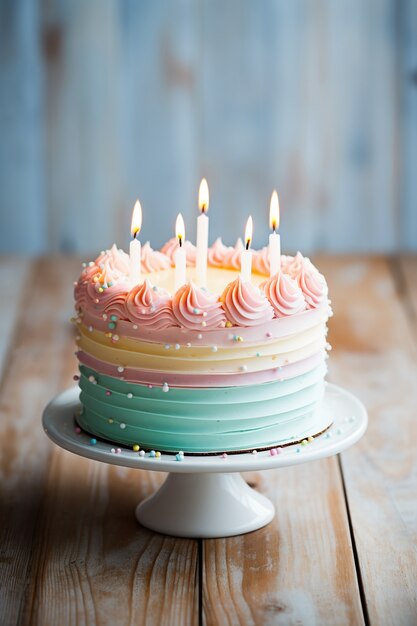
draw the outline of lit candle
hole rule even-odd
[[[142,221],[142,210],[138,199],[135,203],[132,215],[131,230],[132,240],[130,243],[130,280],[132,285],[135,285],[139,283],[141,279],[141,244],[137,237],[141,229]]]
[[[269,236],[269,252],[270,272],[270,276],[277,274],[280,270],[280,259],[281,253],[280,240],[280,236],[277,232],[279,225],[279,203],[277,191],[274,190],[271,197],[270,206],[270,227],[273,231]]]
[[[250,247],[252,239],[253,229],[253,221],[251,215],[247,221],[245,232],[245,248],[241,254],[241,277],[243,281],[247,282],[251,282],[252,258],[252,251]]]
[[[196,275],[197,281],[202,287],[206,287],[207,279],[207,260],[208,238],[208,234],[209,220],[206,214],[209,207],[209,191],[207,182],[205,178],[203,178],[200,185],[198,198],[199,208],[201,213],[197,220],[196,265]]]
[[[178,239],[179,246],[175,253],[174,257],[175,263],[175,292],[186,282],[186,251],[183,245],[185,238],[185,227],[183,218],[180,212],[177,217],[176,224],[176,236]]]

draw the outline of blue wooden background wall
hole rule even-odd
[[[183,211],[190,237],[194,237],[197,187],[203,174],[208,178],[211,192],[211,233],[231,242],[242,233],[247,215],[253,213],[257,246],[266,243],[268,203],[272,187],[278,187],[281,202],[283,250],[386,251],[417,248],[417,0],[10,0],[0,0],[0,250],[36,253],[51,250],[94,252],[116,241],[126,247],[132,204],[139,195],[144,211],[143,240],[150,238],[155,247],[171,236],[177,211]]]

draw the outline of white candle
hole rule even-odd
[[[185,227],[183,218],[181,213],[177,216],[176,225],[176,235],[178,239],[179,246],[175,253],[174,257],[175,265],[175,292],[186,283],[186,251],[183,245],[185,238]]]
[[[252,260],[252,251],[250,247],[252,239],[253,225],[253,221],[251,215],[247,221],[245,232],[245,248],[241,254],[241,277],[244,282],[251,282]]]
[[[201,287],[206,287],[207,281],[207,260],[208,238],[209,219],[206,213],[209,207],[209,193],[207,181],[203,178],[200,185],[199,192],[199,206],[201,214],[197,219],[196,264],[196,276],[197,282]]]
[[[271,197],[270,208],[270,226],[273,232],[269,236],[269,252],[270,272],[270,276],[277,274],[280,270],[280,259],[281,255],[280,236],[277,232],[279,225],[279,203],[277,191],[274,190]]]
[[[132,240],[130,243],[130,281],[133,286],[139,283],[141,279],[141,244],[137,237],[140,231],[142,223],[142,210],[139,201],[137,200],[133,208],[131,227]]]

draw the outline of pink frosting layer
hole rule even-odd
[[[224,325],[225,320],[222,308],[230,325],[241,327],[262,326],[274,317],[298,315],[303,309],[301,294],[307,308],[312,309],[327,304],[327,286],[324,278],[309,260],[299,253],[294,257],[282,257],[280,280],[275,283],[268,281],[263,285],[264,293],[249,283],[244,285],[239,277],[226,286],[221,297],[187,286],[172,297],[166,292],[151,295],[154,290],[149,284],[136,286],[130,295],[129,274],[129,256],[114,246],[84,268],[74,290],[77,309],[95,318],[100,317],[103,313],[117,315],[119,319],[134,321],[138,324],[158,330],[176,326],[209,332]],[[216,266],[238,269],[243,245],[240,239],[234,248],[224,246],[219,238],[210,249],[208,254],[210,263]],[[143,245],[142,266],[145,272],[167,269],[177,246],[177,239],[171,239],[164,247],[167,254],[152,250],[148,244]],[[267,247],[256,255],[258,271],[264,273],[267,269]],[[189,252],[188,259],[192,265],[195,261],[195,247],[186,241]],[[294,289],[291,279],[295,280],[301,291]],[[201,310],[202,319],[195,315],[194,309]]]
[[[197,287],[192,283],[188,283],[178,290],[173,296],[172,305],[173,312],[176,319],[180,326],[189,329],[204,329],[210,330],[225,327],[226,319],[224,312],[221,305],[216,296],[211,295],[206,291]]]
[[[216,345],[226,347],[231,345],[236,335],[237,328],[220,328],[211,330],[179,328],[178,326],[161,329],[156,332],[151,326],[145,326],[120,319],[117,323],[117,334],[134,339],[155,343],[180,344],[184,345],[189,343],[193,345],[208,346]],[[309,329],[322,322],[326,321],[332,312],[326,301],[316,309],[308,309],[299,314],[286,317],[276,318],[263,324],[238,328],[238,334],[246,344],[253,345],[261,344],[268,340],[280,339]],[[83,313],[82,321],[84,325],[104,332],[108,332],[108,320],[90,308]]]
[[[281,271],[277,274],[273,276],[262,285],[265,294],[273,308],[276,317],[284,317],[300,313],[306,309],[306,302],[302,291],[295,280]]]
[[[249,282],[244,282],[239,275],[235,280],[226,286],[220,299],[223,305],[227,318],[233,325],[242,326],[252,326],[266,323],[274,317],[273,310],[270,304],[263,293]]]
[[[148,327],[154,330],[159,330],[168,328],[176,325],[172,309],[172,301],[170,296],[166,291],[153,289],[146,278],[143,284],[137,285],[130,290],[127,296],[125,304],[125,309],[120,318],[129,320],[144,327]]]
[[[175,263],[174,255],[179,246],[177,237],[173,237],[165,243],[160,252],[169,257],[172,267]],[[184,247],[186,251],[186,258],[187,266],[195,266],[196,262],[196,248],[190,241],[186,240],[184,243]]]
[[[166,382],[173,387],[194,387],[201,388],[208,387],[241,386],[255,384],[259,384],[292,378],[310,371],[322,363],[326,353],[321,351],[303,360],[277,368],[253,372],[242,372],[230,374],[196,374],[171,372],[167,373],[143,370],[127,366],[122,372],[118,371],[118,366],[107,363],[97,359],[80,350],[76,356],[82,364],[104,374],[139,384],[148,384],[161,386]]]

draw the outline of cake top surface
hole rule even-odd
[[[105,319],[112,317],[152,331],[159,331],[175,327],[189,330],[208,331],[233,327],[253,327],[262,326],[274,320],[302,315],[310,310],[319,308],[328,309],[327,286],[324,278],[310,260],[299,252],[294,256],[281,256],[280,272],[269,277],[269,254],[268,247],[253,252],[253,268],[251,281],[244,281],[240,274],[240,259],[243,248],[242,240],[238,240],[235,246],[225,246],[219,237],[208,250],[207,288],[198,287],[195,268],[196,250],[192,243],[185,241],[184,246],[187,256],[187,282],[178,289],[174,289],[174,257],[179,243],[174,237],[166,243],[160,251],[152,249],[148,242],[142,246],[141,263],[142,276],[138,284],[132,285],[130,281],[129,256],[115,245],[100,254],[95,261],[85,263],[79,279],[75,284],[76,310],[91,317]]]

